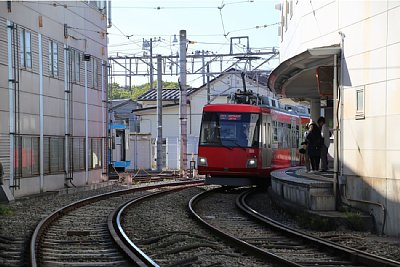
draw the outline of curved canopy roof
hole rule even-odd
[[[341,49],[339,45],[333,45],[331,46],[321,47],[309,49],[283,62],[271,72],[268,81],[269,88],[277,94],[285,97],[299,100],[310,99],[320,99],[320,94],[318,88],[318,84],[316,76],[317,68],[323,66],[334,66],[334,55],[340,55]]]

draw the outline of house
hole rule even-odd
[[[130,132],[139,132],[139,126],[138,121],[136,115],[131,112],[135,109],[141,108],[141,105],[131,99],[114,99],[109,102],[109,106],[108,111],[109,109],[110,123],[127,124],[129,127]]]
[[[197,158],[197,150],[200,126],[203,106],[206,105],[209,99],[210,103],[227,103],[227,98],[239,89],[243,89],[242,72],[231,69],[211,80],[209,84],[205,84],[198,88],[191,88],[187,89],[187,151],[188,169],[190,166],[190,161],[196,162]],[[179,107],[180,89],[162,89],[162,125],[163,147],[163,168],[168,169],[179,169],[180,155],[180,136]],[[158,132],[157,109],[157,89],[146,92],[138,98],[138,102],[143,107],[132,111],[137,116],[140,123],[140,133],[147,133],[151,134],[153,149],[152,147],[153,168],[155,167],[156,151],[156,140]],[[244,77],[246,89],[265,96],[273,96],[266,85],[266,78],[263,79],[264,83],[260,81],[250,73]]]

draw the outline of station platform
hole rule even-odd
[[[362,212],[351,210],[347,210],[336,206],[336,201],[334,193],[334,175],[333,171],[317,172],[310,173],[306,171],[305,167],[290,167],[290,168],[278,170],[271,173],[271,185],[268,189],[268,195],[272,198],[273,202],[288,212],[297,216],[302,216],[306,215],[308,220],[317,219],[314,221],[321,221],[321,218],[331,222],[336,226],[343,226],[346,228],[353,223],[354,219],[350,218],[356,214],[358,226],[364,230],[371,231],[375,231],[374,219],[368,214]]]
[[[294,167],[275,171],[271,173],[271,187],[272,191],[283,199],[294,203],[310,210],[321,211],[335,211],[335,198],[333,189],[334,185],[333,180],[333,172],[331,171],[310,173],[306,172],[305,167]]]

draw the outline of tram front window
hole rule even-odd
[[[200,145],[220,146],[231,147],[258,147],[259,136],[258,132],[259,126],[259,114],[253,113],[230,113],[208,112],[203,114],[202,124],[200,134]]]

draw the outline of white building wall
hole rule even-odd
[[[398,64],[400,55],[400,28],[398,22],[400,15],[400,1],[336,1],[284,1],[293,3],[293,17],[288,19],[287,30],[283,26],[283,40],[280,51],[282,61],[302,52],[308,48],[341,44],[344,58],[341,63],[341,88],[340,125],[342,142],[339,153],[341,162],[340,171],[345,181],[346,198],[358,201],[348,201],[353,205],[361,207],[368,211],[372,210],[377,222],[377,230],[382,229],[384,220],[381,205],[387,210],[386,224],[384,228],[386,234],[400,236],[400,228],[398,224],[400,220],[400,154],[400,145],[399,136],[395,126],[400,124],[400,106],[397,102],[400,98],[400,65]],[[365,100],[364,119],[356,119],[356,93],[357,89],[363,89]],[[366,205],[364,201],[374,202],[374,205]],[[344,33],[343,43],[339,32]]]

